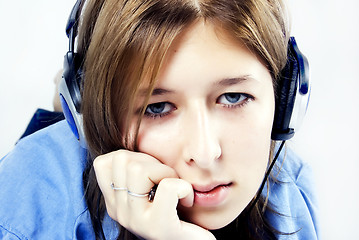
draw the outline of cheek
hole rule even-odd
[[[274,113],[274,97],[273,101],[269,101],[266,104],[253,102],[253,106],[241,117],[233,121],[228,121],[224,124],[223,131],[224,135],[221,137],[222,141],[221,143],[223,155],[223,159],[230,159],[229,169],[233,169],[233,173],[242,181],[247,181],[247,185],[250,181],[255,186],[257,186],[263,176],[268,163],[270,149],[272,125]]]
[[[179,147],[176,141],[179,135],[178,127],[176,127],[176,124],[163,124],[153,125],[142,123],[140,128],[137,141],[138,150],[144,153],[149,154],[168,166],[172,167],[175,163],[175,156],[178,156],[178,151]]]
[[[267,104],[253,103],[253,106],[239,119],[235,122],[231,121],[224,124],[223,133],[226,133],[221,139],[228,139],[223,141],[222,147],[224,150],[232,155],[241,156],[241,163],[250,166],[257,163],[260,164],[264,162],[266,163],[268,159],[271,140],[271,136],[274,113],[274,102],[269,101]]]

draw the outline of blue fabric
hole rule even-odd
[[[80,147],[67,124],[66,121],[62,121],[20,140],[12,152],[0,160],[0,239],[95,239],[88,210],[84,198],[84,191],[82,181],[82,173],[86,164],[87,155],[86,151]],[[269,185],[270,190],[269,199],[280,213],[285,216],[268,213],[268,217],[274,227],[283,232],[298,232],[289,236],[279,236],[280,239],[317,239],[317,210],[311,180],[311,173],[309,167],[301,162],[293,153],[289,152],[282,165],[284,152],[277,163],[278,167],[274,172],[274,177],[281,167],[277,181],[271,181]],[[106,215],[103,225],[106,239],[115,239],[118,234],[117,224]]]
[[[289,235],[279,235],[277,239],[319,239],[318,210],[312,179],[312,174],[311,169],[308,164],[302,162],[292,151],[283,150],[271,174],[271,180],[269,184],[269,201],[280,215],[272,213],[267,213],[271,224],[279,231],[285,233],[296,233]],[[266,193],[266,187],[262,192]]]
[[[29,123],[25,131],[21,137],[19,138],[22,138],[31,134],[41,129],[51,125],[64,119],[65,119],[64,114],[61,112],[56,112],[50,111],[43,109],[37,109]]]

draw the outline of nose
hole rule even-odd
[[[198,104],[193,104],[191,109],[187,113],[185,117],[184,131],[183,133],[185,137],[184,142],[184,156],[186,160],[189,164],[195,163],[198,167],[203,168],[211,168],[214,162],[218,161],[221,156],[222,152],[220,144],[219,139],[216,133],[215,120],[211,115],[205,104],[197,103]]]

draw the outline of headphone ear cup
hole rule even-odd
[[[289,47],[288,52],[287,64],[281,72],[280,77],[277,82],[276,101],[275,113],[272,132],[272,140],[287,140],[293,137],[294,133],[294,129],[290,128],[290,124],[296,96],[297,92],[297,80],[299,72],[298,64],[290,48]]]
[[[275,113],[272,131],[272,140],[287,140],[293,137],[295,132],[297,131],[305,115],[308,106],[310,94],[309,65],[306,58],[300,51],[296,43],[295,39],[291,36],[288,46],[288,51],[287,64],[281,72],[280,77],[277,82],[276,95],[276,104]]]
[[[87,144],[86,143],[85,136],[83,128],[83,121],[81,111],[81,95],[80,86],[82,78],[82,74],[81,67],[82,63],[81,58],[75,51],[75,39],[77,34],[81,8],[83,2],[81,0],[77,0],[72,10],[66,25],[66,33],[69,39],[69,50],[66,54],[64,58],[63,73],[63,77],[59,85],[59,89],[60,99],[65,117],[71,129],[75,136],[79,141],[82,147],[86,148]]]
[[[75,55],[73,52],[69,52],[65,55],[64,64],[64,69],[63,76],[59,84],[59,91],[60,99],[64,115],[71,129],[75,136],[79,141],[81,146],[85,149],[87,145],[83,128],[83,123],[82,114],[80,113],[81,103],[81,95],[78,80],[80,70],[77,69],[75,61]]]

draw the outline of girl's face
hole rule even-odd
[[[180,178],[192,184],[195,196],[193,207],[187,208],[179,204],[178,209],[180,217],[207,229],[218,229],[228,224],[236,218],[249,203],[256,193],[263,179],[268,162],[271,142],[270,138],[274,113],[274,94],[271,75],[259,59],[246,47],[209,23],[198,22],[185,31],[173,44],[169,50],[140,126],[138,138],[138,148],[141,152],[149,154],[175,170]]]

